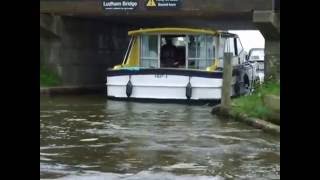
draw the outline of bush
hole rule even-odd
[[[271,121],[272,113],[272,111],[265,106],[263,102],[263,97],[267,94],[271,94],[279,96],[280,94],[280,86],[279,82],[272,81],[268,81],[261,85],[257,86],[255,91],[251,95],[247,96],[242,96],[233,100],[233,109],[238,113],[244,113],[251,117],[261,118],[266,120]]]
[[[61,84],[61,80],[57,74],[42,66],[40,68],[40,86],[56,86]]]

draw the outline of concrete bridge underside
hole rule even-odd
[[[96,16],[112,16],[116,15],[125,16],[139,16],[143,17],[147,15],[148,16],[177,16],[182,17],[193,16],[210,17],[220,15],[224,16],[225,14],[250,12],[254,10],[264,11],[267,10],[275,10],[279,9],[277,2],[279,1],[271,0],[204,0],[180,0],[181,4],[179,8],[174,10],[170,9],[164,10],[148,10],[146,6],[148,0],[135,0],[139,3],[135,10],[123,12],[124,11],[114,11],[104,12],[101,5],[101,0],[40,0],[40,13],[53,13],[62,15],[73,15]]]
[[[271,0],[243,0],[239,1],[233,0],[184,0],[182,6],[178,10],[155,11],[149,11],[142,7],[139,7],[135,10],[131,12],[104,12],[101,7],[99,0],[40,0],[40,49],[41,62],[55,71],[61,76],[64,85],[104,85],[105,69],[121,62],[129,40],[126,31],[143,27],[176,26],[201,27],[212,28],[223,30],[260,30],[266,39],[266,58],[271,60],[272,63],[266,63],[266,67],[277,66],[276,70],[270,70],[269,74],[278,74],[280,65],[274,66],[275,62],[279,64],[280,61],[279,56],[280,20],[279,13],[275,11],[275,2]],[[145,0],[140,0],[141,4],[145,3]]]

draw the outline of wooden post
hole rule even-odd
[[[231,99],[232,75],[232,70],[233,72],[232,65],[232,60],[233,54],[231,53],[224,53],[223,68],[223,82],[221,94],[221,105],[222,107],[227,109],[230,108],[231,104]]]

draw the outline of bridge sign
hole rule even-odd
[[[162,10],[162,9],[166,10],[171,9],[175,9],[181,6],[183,0],[101,0],[101,5],[103,9],[105,12],[110,11],[130,11],[138,9],[143,10],[147,10],[145,9],[152,10]]]
[[[121,10],[119,11],[128,10],[134,10],[138,5],[138,0],[102,0],[102,4],[103,10]]]

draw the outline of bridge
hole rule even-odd
[[[59,74],[62,78],[64,85],[82,85],[103,84],[104,80],[104,75],[106,68],[111,67],[116,64],[120,63],[127,47],[128,40],[127,31],[138,28],[145,27],[174,26],[180,26],[214,28],[221,30],[260,30],[265,39],[266,57],[266,64],[267,74],[280,78],[280,4],[280,0],[40,0],[40,33],[41,61]]]

